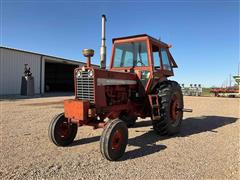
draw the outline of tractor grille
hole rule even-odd
[[[77,78],[76,81],[76,91],[77,91],[76,93],[77,99],[84,100],[88,100],[91,102],[89,103],[94,103],[94,78],[92,77],[88,77],[88,71],[82,71],[82,76]]]

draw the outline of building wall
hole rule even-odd
[[[39,94],[40,92],[40,70],[41,56],[36,54],[34,54],[18,51],[12,50],[10,49],[0,48],[0,95],[15,94],[20,94],[21,86],[21,78],[24,74],[24,64],[28,64],[28,65],[31,69],[32,74],[34,78],[34,82],[35,94]]]
[[[21,79],[24,74],[24,64],[28,64],[31,69],[32,74],[34,78],[34,82],[35,94],[44,93],[45,81],[45,61],[51,62],[77,65],[82,66],[86,63],[65,59],[51,56],[30,52],[8,48],[0,47],[0,95],[15,95],[20,94],[21,88]],[[100,67],[97,65],[92,65],[96,68]]]

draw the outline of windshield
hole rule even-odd
[[[114,58],[113,67],[135,67],[135,66],[139,67],[144,66],[148,66],[148,57],[146,43],[145,41],[141,41],[139,42],[132,42],[119,44],[115,44],[114,54]]]

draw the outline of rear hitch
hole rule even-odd
[[[193,112],[193,110],[191,109],[179,108],[178,107],[178,111],[187,112]]]

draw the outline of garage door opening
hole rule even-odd
[[[79,66],[76,65],[68,64],[49,62],[45,62],[45,92],[74,92],[74,69]]]

